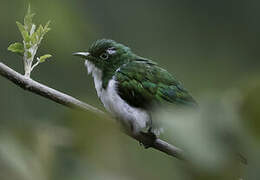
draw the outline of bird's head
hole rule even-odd
[[[90,64],[95,66],[97,68],[102,71],[111,70],[115,70],[123,64],[129,61],[134,55],[129,48],[123,45],[112,40],[106,39],[102,39],[94,42],[90,47],[87,52],[78,52],[73,54],[86,60],[86,64]]]

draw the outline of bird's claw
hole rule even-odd
[[[149,128],[148,132],[141,132],[142,135],[146,137],[147,140],[148,138],[149,142],[147,141],[149,143],[139,142],[142,147],[143,145],[145,149],[152,147],[153,144],[157,138],[156,134],[153,132],[151,128]]]

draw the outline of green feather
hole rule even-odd
[[[131,105],[135,107],[146,108],[152,107],[153,104],[166,102],[175,104],[190,105],[196,105],[195,100],[191,96],[186,89],[183,88],[180,82],[176,80],[177,79],[164,69],[160,67],[155,63],[149,60],[143,59],[137,59],[126,64],[121,67],[119,71],[116,72],[115,76],[118,83],[118,92],[121,98],[128,102]]]

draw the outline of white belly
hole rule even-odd
[[[149,124],[150,118],[149,114],[146,111],[139,108],[136,108],[129,105],[118,95],[116,90],[117,86],[116,81],[113,77],[109,82],[107,88],[105,89],[102,88],[102,72],[98,69],[91,63],[86,60],[85,64],[88,68],[88,72],[91,73],[94,79],[95,86],[98,96],[102,102],[105,108],[120,121],[123,126],[129,130],[133,131],[133,133],[136,133],[148,127],[146,126]]]
[[[101,95],[100,93],[100,98],[106,109],[119,119],[126,127],[136,133],[146,128],[150,119],[149,114],[144,110],[130,106],[120,97],[116,91],[117,86],[116,82],[113,78],[111,81],[110,79],[108,86],[106,90],[102,90]]]

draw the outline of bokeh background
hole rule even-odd
[[[44,24],[50,19],[52,29],[45,38],[39,50],[38,55],[49,53],[53,55],[50,61],[42,64],[33,71],[32,78],[51,87],[69,94],[97,107],[103,108],[96,95],[92,79],[79,59],[71,56],[72,52],[86,50],[93,41],[100,38],[110,38],[130,46],[133,51],[140,55],[154,60],[167,69],[183,82],[200,104],[200,112],[176,112],[172,110],[158,114],[165,131],[161,137],[184,149],[189,159],[189,163],[182,162],[155,150],[142,148],[137,142],[122,134],[114,122],[100,118],[93,114],[74,111],[28,92],[22,90],[5,79],[0,77],[0,180],[8,180],[60,180],[80,180],[84,179],[97,180],[109,180],[174,179],[178,180],[229,179],[260,179],[259,171],[260,149],[260,63],[259,59],[260,25],[260,2],[252,0],[245,1],[221,0],[216,1],[170,0],[159,1],[143,0],[120,1],[82,0],[54,0],[50,1],[34,0],[30,2],[33,11],[37,14],[34,19],[37,24]],[[21,57],[6,51],[10,43],[22,40],[14,21],[22,22],[29,2],[24,0],[2,0],[0,4],[0,60],[17,71],[23,73],[23,63]],[[248,158],[248,166],[240,163],[239,153]]]

